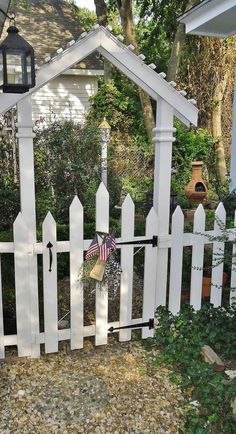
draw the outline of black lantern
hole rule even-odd
[[[35,74],[34,51],[31,45],[27,42],[18,34],[19,30],[14,26],[10,26],[7,31],[8,35],[4,41],[0,45],[0,88],[6,93],[26,93],[30,88],[35,86]]]

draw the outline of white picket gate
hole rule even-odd
[[[119,321],[108,322],[108,292],[106,286],[102,289],[96,288],[95,325],[84,326],[84,299],[83,284],[79,278],[80,269],[83,262],[84,253],[89,247],[91,240],[83,240],[83,207],[76,196],[70,207],[69,222],[70,228],[68,241],[57,241],[56,232],[56,222],[49,212],[43,223],[43,234],[42,241],[29,245],[26,225],[20,212],[14,224],[14,242],[0,242],[0,253],[14,253],[17,335],[4,335],[1,272],[0,265],[0,358],[5,358],[5,346],[17,345],[19,356],[39,357],[40,353],[40,344],[45,344],[45,353],[58,352],[58,341],[70,340],[71,350],[82,348],[84,337],[95,336],[95,345],[107,344],[108,328],[139,323],[153,317],[157,305],[159,286],[159,277],[157,273],[157,249],[170,249],[170,264],[168,298],[168,307],[172,313],[177,314],[181,307],[182,273],[183,247],[192,246],[192,258],[190,300],[191,305],[197,310],[201,307],[202,270],[205,244],[209,244],[209,238],[205,234],[213,236],[220,233],[219,220],[225,222],[225,211],[222,203],[217,207],[215,225],[213,230],[205,232],[205,213],[201,204],[195,213],[193,233],[184,233],[184,216],[179,206],[173,215],[171,234],[159,234],[158,229],[158,217],[153,207],[146,218],[146,236],[134,236],[134,221],[135,213],[134,204],[129,194],[122,205],[121,218],[121,237],[116,242],[133,241],[144,241],[158,235],[158,246],[154,247],[150,244],[145,244],[142,318],[132,319],[133,268],[133,255],[135,246],[140,248],[140,244],[121,245],[121,264],[122,270],[120,288],[120,312]],[[70,328],[58,330],[57,284],[57,253],[69,252],[70,260]],[[96,194],[96,231],[109,232],[109,194],[102,183]],[[34,264],[34,258],[38,255],[43,255],[44,332],[39,333],[38,292]],[[221,286],[223,273],[223,264],[213,268],[212,277],[211,302],[216,306],[220,306],[222,294]],[[131,329],[119,331],[119,341],[127,341],[131,339]],[[223,251],[224,242],[213,242],[213,255]],[[50,240],[52,247],[53,262],[51,271],[49,271],[49,250],[47,245]],[[231,287],[236,288],[235,261],[231,273]],[[236,238],[235,228],[227,229],[228,238],[232,241]],[[153,331],[143,327],[142,338],[153,336]],[[236,295],[236,290],[232,289],[230,295],[231,303]],[[235,243],[232,248],[235,255]]]

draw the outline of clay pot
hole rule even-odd
[[[202,179],[202,175],[201,177],[203,162],[201,161],[195,161],[191,163],[192,169],[192,176],[190,181],[186,187],[185,188],[185,192],[187,197],[190,201],[190,202],[194,204],[198,204],[202,202],[206,196],[207,194],[207,189],[205,184]]]
[[[203,276],[202,285],[202,299],[210,297],[211,291],[211,276]],[[228,277],[227,273],[224,272],[223,275],[222,281],[222,285],[223,287],[226,285]]]

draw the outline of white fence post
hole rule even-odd
[[[232,256],[231,276],[231,280],[230,285],[231,289],[230,294],[230,305],[236,303],[236,244],[234,241],[232,251],[233,258]],[[236,212],[235,210],[234,225],[236,228]],[[235,94],[235,98],[236,100],[236,96]],[[236,104],[236,101],[235,102]]]
[[[157,253],[155,248],[151,245],[145,245],[144,271],[144,279],[143,302],[143,315],[142,313],[143,321],[145,322],[154,317],[155,311],[155,298],[156,276],[156,257]],[[158,233],[158,220],[156,212],[153,206],[147,216],[146,223],[146,238],[150,239]],[[153,330],[149,330],[147,326],[146,328],[142,328],[142,338],[144,339],[149,337],[153,337]]]
[[[58,352],[58,319],[57,296],[57,257],[56,234],[56,223],[49,211],[43,223],[43,276],[44,288],[43,292],[44,304],[44,323],[45,345],[45,353]],[[51,272],[49,267],[50,263],[49,250],[47,246],[49,242],[52,244],[52,263]]]
[[[1,254],[0,256],[0,359],[2,359],[5,357],[4,342],[4,330],[3,317],[3,313],[2,296],[2,277],[1,258]]]
[[[33,133],[32,110],[32,104],[31,97],[30,95],[18,102],[17,107],[18,121],[17,123],[18,131],[16,135],[19,143],[19,160],[20,188],[21,210],[28,229],[29,238],[35,238],[36,230],[36,218],[35,195],[34,165],[33,146],[33,139],[36,135]]]
[[[192,260],[191,278],[190,295],[190,303],[196,311],[197,310],[201,309],[202,287],[203,266],[204,258],[204,236],[203,234],[205,230],[205,212],[203,206],[200,204],[195,212],[194,217],[194,222],[193,231],[194,235],[193,237]]]
[[[30,95],[17,103],[17,109],[18,121],[17,123],[18,131],[16,135],[19,143],[19,161],[20,183],[20,189],[21,211],[27,227],[28,239],[29,244],[33,244],[36,243],[36,213],[35,190],[34,168],[33,139],[36,135],[33,133],[32,106],[31,96]],[[32,249],[28,256],[29,266],[28,270],[29,274],[29,287],[31,306],[31,320],[32,340],[31,357],[40,357],[40,348],[39,344],[36,344],[36,337],[39,333],[39,324],[38,289],[38,279],[37,256]]]
[[[17,338],[18,356],[31,356],[31,326],[32,316],[30,299],[29,280],[29,270],[28,251],[29,247],[28,240],[28,229],[21,213],[19,213],[13,225],[14,238],[15,252],[14,256],[15,264],[15,285],[16,307],[17,331]]]
[[[108,288],[106,284],[103,284],[101,288],[97,283],[96,288],[96,328],[95,345],[104,345],[107,343],[108,323]],[[107,190],[104,184],[100,182],[100,185],[96,194],[96,230],[102,232],[109,233],[109,195]]]
[[[169,301],[169,309],[174,315],[178,313],[180,309],[181,299],[182,277],[183,255],[183,242],[184,220],[184,216],[180,207],[178,206],[173,214],[172,219],[172,232],[171,253],[170,276]]]
[[[70,207],[70,310],[71,308],[70,317],[71,341],[71,350],[78,349],[83,347],[83,321],[84,317],[83,312],[83,283],[80,277],[81,268],[83,263],[83,207],[77,196],[75,197]]]
[[[224,261],[222,260],[220,264],[216,266],[214,264],[218,262],[219,258],[223,258],[224,252],[224,242],[216,241],[213,244],[213,249],[212,272],[212,278],[211,291],[210,302],[216,307],[221,306],[222,294],[222,287],[223,275]],[[215,214],[214,232],[214,236],[222,236],[222,232],[221,227],[225,225],[226,217],[226,213],[224,207],[222,203],[220,203],[217,208]]]
[[[120,287],[120,326],[125,326],[130,324],[132,317],[132,299],[133,277],[133,249],[134,249],[132,245],[125,245],[121,247],[121,270],[122,268]],[[122,242],[129,241],[133,240],[134,234],[134,204],[130,196],[131,195],[127,195],[122,205],[121,222],[121,238]],[[127,341],[131,339],[131,329],[124,329],[119,332],[119,341]]]
[[[175,140],[172,134],[176,131],[173,127],[173,108],[167,102],[160,98],[157,100],[157,111],[156,116],[157,128],[154,129],[155,154],[154,183],[154,188],[153,205],[158,215],[159,229],[158,235],[169,235],[169,219],[170,197],[171,168],[172,158],[172,144]],[[156,293],[156,307],[160,305],[166,305],[167,276],[168,256],[168,248],[157,248],[157,270]]]

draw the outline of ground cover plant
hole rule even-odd
[[[155,334],[155,345],[161,350],[158,354],[155,361],[156,364],[164,364],[173,369],[174,373],[171,379],[175,382],[180,382],[181,387],[190,404],[186,421],[185,434],[204,434],[235,433],[236,415],[234,410],[236,395],[236,378],[232,379],[224,372],[217,372],[216,367],[203,361],[201,351],[202,345],[208,345],[221,357],[228,368],[235,369],[236,349],[236,335],[235,331],[236,311],[236,305],[216,308],[209,304],[205,304],[197,313],[189,306],[184,306],[179,315],[173,316],[165,307],[159,307],[156,312],[158,323]]]

